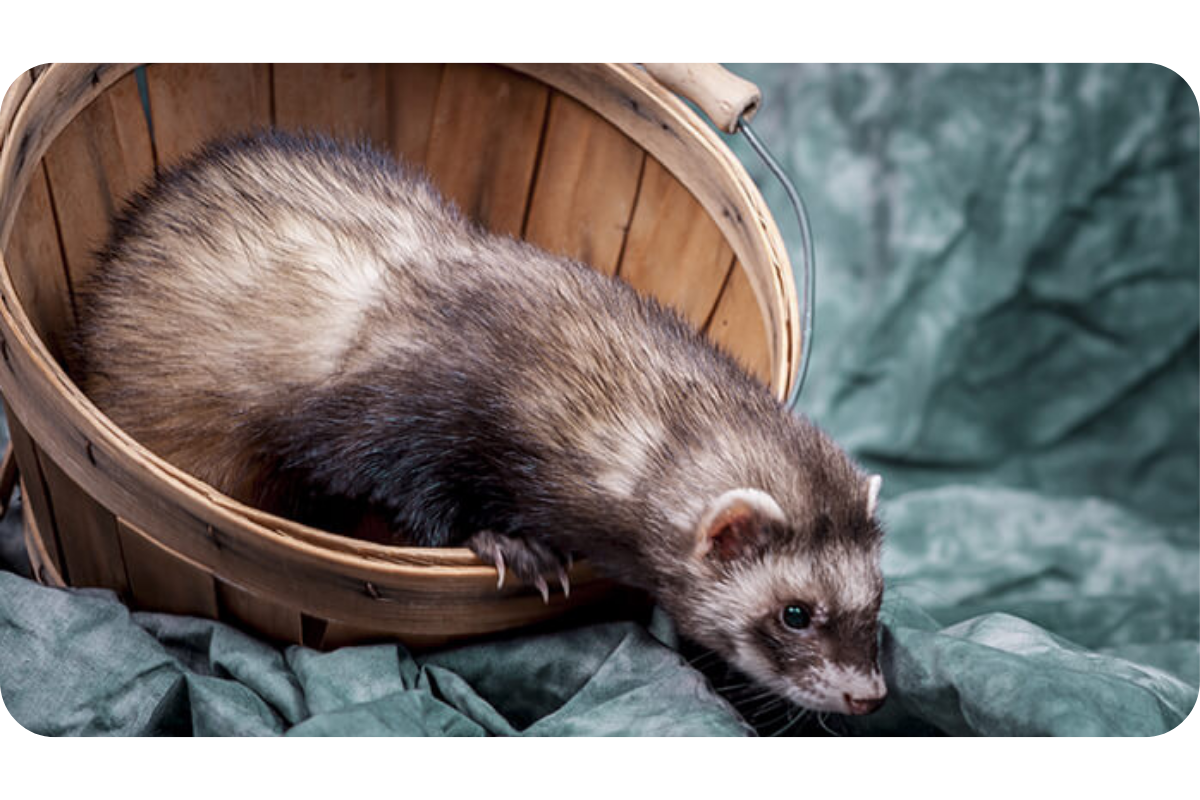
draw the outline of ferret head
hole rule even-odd
[[[877,475],[855,481],[849,497],[807,499],[806,510],[787,513],[770,493],[750,487],[728,489],[711,500],[694,530],[693,549],[686,561],[687,577],[673,594],[670,610],[684,634],[722,654],[728,662],[764,686],[808,709],[853,714],[871,713],[883,703],[887,692],[878,663],[878,621],[883,585],[879,567],[881,532],[874,515],[881,480]]]

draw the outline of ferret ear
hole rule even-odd
[[[762,535],[764,523],[770,521],[783,522],[786,518],[775,500],[767,493],[754,489],[741,488],[728,491],[719,496],[707,509],[697,529],[697,556],[702,558],[711,554],[723,560],[730,560],[746,552]]]
[[[873,474],[868,477],[867,482],[868,493],[867,502],[867,515],[869,519],[874,516],[876,510],[883,477],[877,474]]]

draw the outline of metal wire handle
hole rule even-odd
[[[739,116],[735,129],[742,134],[751,147],[783,187],[796,215],[801,238],[802,271],[797,281],[797,293],[802,297],[801,308],[802,335],[800,360],[797,378],[785,402],[789,409],[795,410],[807,373],[811,352],[814,314],[815,270],[815,256],[808,213],[802,197],[785,171],[754,132],[745,118]]]

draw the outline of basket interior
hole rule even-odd
[[[502,67],[474,65],[154,64],[128,72],[77,114],[51,143],[20,200],[3,257],[19,303],[51,355],[60,361],[75,320],[74,286],[89,274],[93,253],[108,237],[109,220],[129,195],[163,169],[214,137],[269,125],[366,139],[425,170],[442,192],[485,226],[580,260],[672,305],[764,382],[770,379],[770,347],[763,315],[748,278],[717,224],[688,190],[651,154],[582,102],[527,75]],[[23,469],[47,558],[71,584],[107,586],[157,609],[236,619],[281,638],[330,646],[363,638],[353,625],[323,624],[316,640],[305,627],[318,618],[262,599],[201,564],[155,544],[155,536],[106,509],[45,453],[14,418],[13,437]],[[411,548],[387,548],[305,530],[249,508],[237,512],[250,522],[326,549],[378,560]],[[405,564],[479,571],[472,555],[458,549],[403,555]],[[540,600],[510,619],[483,620],[478,606],[469,625],[501,627],[540,613]],[[66,548],[54,532],[71,529],[74,542]],[[366,593],[376,599],[389,588],[366,583]],[[86,456],[93,468],[104,468],[103,452],[98,465],[89,443]],[[480,589],[494,590],[494,579],[476,576]],[[329,572],[338,592],[342,591],[340,574]]]
[[[49,148],[24,197],[4,256],[22,305],[57,359],[74,320],[73,287],[92,268],[92,253],[107,239],[109,218],[139,186],[211,138],[268,125],[367,140],[422,168],[468,214],[492,230],[520,237],[619,277],[678,310],[765,382],[769,379],[769,350],[762,318],[745,275],[719,229],[697,201],[656,159],[588,107],[536,80],[501,67],[477,65],[308,65],[300,64],[218,65],[160,64],[137,69],[121,79],[72,120]]]

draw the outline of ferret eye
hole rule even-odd
[[[807,608],[799,604],[793,603],[784,608],[781,615],[783,623],[789,628],[797,630],[801,630],[807,628],[811,622],[811,616]]]

